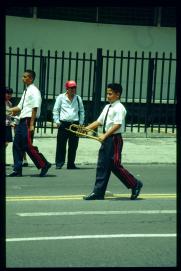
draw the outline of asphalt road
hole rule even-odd
[[[175,164],[138,165],[126,165],[127,169],[144,182],[144,186],[139,197],[135,202],[130,200],[130,190],[126,189],[114,175],[111,176],[107,189],[106,199],[98,201],[86,201],[82,200],[83,195],[88,194],[92,189],[95,177],[95,166],[82,166],[80,170],[69,170],[65,168],[58,170],[52,167],[45,178],[38,178],[38,170],[34,167],[24,168],[23,177],[19,178],[6,178],[6,185],[6,267],[146,267],[176,267],[176,168]],[[11,172],[11,167],[7,167],[7,173]]]

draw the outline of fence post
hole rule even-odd
[[[43,121],[45,120],[45,112],[46,108],[45,99],[45,91],[46,75],[46,57],[45,57],[41,55],[40,60],[40,71],[39,84],[39,88],[41,93],[42,101],[41,112],[40,116],[38,120],[38,128],[41,127],[42,129],[43,125]]]
[[[102,48],[98,48],[97,51],[96,67],[95,70],[95,85],[93,93],[93,116],[94,120],[96,120],[100,111],[101,103],[101,99],[102,81],[102,73],[103,63],[102,52]]]
[[[152,96],[153,82],[154,66],[154,59],[149,58],[151,59],[149,59],[148,68],[148,72],[147,89],[146,104],[145,125],[145,131],[146,129],[146,128],[150,126],[151,118],[150,120],[151,112],[151,106]]]

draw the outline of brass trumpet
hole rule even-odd
[[[75,134],[80,137],[84,137],[94,139],[100,142],[101,142],[100,138],[98,137],[97,132],[91,129],[87,129],[85,126],[74,124],[72,124],[69,126],[70,127],[65,129]]]

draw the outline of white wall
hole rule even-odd
[[[12,16],[6,16],[6,48],[10,47],[15,48],[20,47],[20,49],[28,48],[29,49],[41,49],[55,51],[55,50],[62,51],[62,50],[76,52],[81,52],[96,53],[96,48],[103,48],[105,51],[109,49],[111,53],[114,50],[123,50],[126,52],[129,50],[133,52],[137,50],[139,54],[143,51],[148,52],[150,51],[154,53],[157,51],[161,53],[164,52],[168,54],[172,51],[174,57],[176,52],[176,28],[141,26],[130,26],[120,25],[102,24],[53,20],[16,17]]]
[[[93,53],[93,57],[96,58],[97,48],[103,48],[103,54],[105,54],[106,50],[110,50],[110,56],[116,49],[119,56],[122,49],[125,57],[130,49],[132,57],[137,50],[139,58],[143,50],[146,57],[150,50],[154,56],[157,51],[160,58],[165,51],[166,57],[172,52],[174,58],[176,54],[176,29],[167,27],[129,26],[118,25],[89,23],[54,20],[27,18],[8,16],[6,18],[6,48],[11,47],[15,53],[18,46],[23,54],[26,47],[29,50],[35,49],[36,53],[39,54],[39,50],[43,49],[44,56],[49,49],[52,56],[57,49],[59,55],[63,50],[67,53],[72,50],[72,57],[78,51],[80,56],[84,52]],[[77,81],[79,87],[79,91],[84,87],[84,95],[87,95],[88,87],[88,79],[89,73],[85,71],[85,83],[82,82],[82,72],[80,66]],[[11,77],[13,89],[17,88],[16,77],[17,67],[16,56],[12,59],[11,67],[12,65]],[[61,64],[58,63],[57,71],[56,94],[60,93],[62,89],[60,85],[61,77]],[[143,81],[143,99],[146,95],[147,77],[148,72],[146,64],[145,63]],[[130,69],[130,73],[129,96],[132,97],[133,85],[133,63]],[[136,92],[139,96],[140,78],[140,65],[139,63],[137,69],[136,88]],[[52,92],[54,75],[54,70],[51,65],[49,85],[49,93]],[[172,96],[174,96],[175,80],[175,68],[172,67],[171,90]],[[122,84],[124,89],[126,89],[127,72],[126,65],[123,65],[123,73]],[[21,77],[24,70],[24,63],[22,60],[19,65],[19,78],[18,83],[21,82]],[[159,67],[157,81],[158,94],[156,94],[159,98],[159,94],[161,75],[161,67]],[[37,82],[39,74],[39,59],[35,61],[35,68],[37,75]],[[116,80],[119,81],[119,61],[116,67]],[[167,85],[167,78],[165,78],[164,92],[163,96],[166,97]],[[108,76],[108,81],[112,82],[112,71],[111,67]],[[105,94],[105,84],[103,81],[102,90],[103,98]],[[8,83],[8,59],[7,64],[6,80]],[[65,71],[63,81],[67,80],[67,76],[68,72]],[[18,85],[18,89],[22,89],[22,85]],[[166,73],[168,69],[168,62],[165,71]],[[31,66],[32,63],[27,64]],[[87,65],[87,71],[89,69]]]

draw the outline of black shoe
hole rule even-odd
[[[22,177],[22,173],[20,172],[13,171],[13,172],[7,175],[7,177]]]
[[[24,167],[28,167],[28,163],[26,162],[25,162],[21,165]]]
[[[93,191],[90,195],[86,196],[83,197],[84,200],[104,200],[104,196],[102,195],[95,194]]]
[[[137,185],[136,187],[132,189],[132,194],[130,199],[133,200],[135,200],[138,196],[140,192],[142,187],[143,187],[143,185],[141,181],[139,181],[138,180]]]
[[[71,165],[67,165],[67,169],[78,169],[80,168],[74,165],[70,166]]]
[[[44,177],[48,171],[51,166],[51,163],[47,163],[43,169],[42,167],[40,174],[39,175],[40,177]]]

